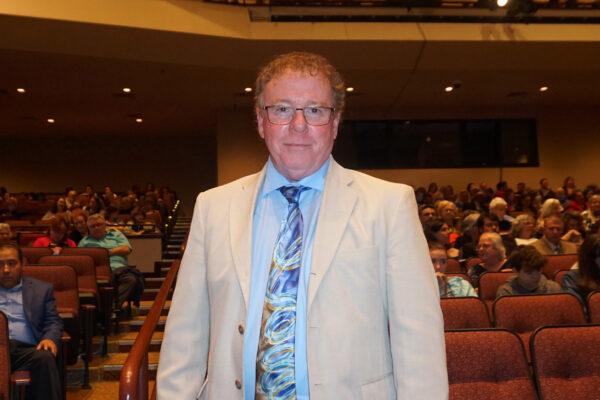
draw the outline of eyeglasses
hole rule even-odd
[[[296,108],[292,106],[280,104],[280,105],[265,106],[264,109],[267,113],[267,117],[270,123],[278,125],[287,125],[292,121],[296,112],[297,111],[301,110],[307,123],[313,126],[319,126],[326,125],[330,122],[335,109],[332,107],[313,106]]]

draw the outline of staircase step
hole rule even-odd
[[[165,279],[164,277],[147,277],[145,278],[146,286],[145,290],[149,289],[150,288],[160,288],[163,283]]]
[[[142,301],[140,302],[139,315],[142,316],[146,316],[149,312],[154,302],[152,301]],[[161,313],[163,315],[167,315],[170,309],[171,303],[170,299],[166,301]]]
[[[120,324],[121,325],[130,332],[136,332],[140,330],[145,320],[145,316],[137,316],[128,321],[126,321]],[[164,331],[164,327],[168,316],[161,315],[159,319],[156,329],[157,332],[161,332]]]
[[[130,332],[119,334],[119,340],[117,338],[118,352],[129,352],[134,342],[137,337],[139,332],[135,331]],[[154,351],[158,352],[162,343],[163,337],[164,332],[153,332],[152,338],[150,342],[149,351],[153,352]]]

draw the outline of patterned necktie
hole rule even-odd
[[[257,360],[256,399],[289,400],[296,398],[295,368],[295,332],[297,289],[299,279],[301,260],[303,221],[298,202],[301,192],[310,188],[304,187],[285,186],[278,189],[289,202],[287,217],[280,230],[275,246],[266,290]]]

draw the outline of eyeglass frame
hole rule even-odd
[[[266,113],[267,119],[271,124],[278,125],[286,125],[290,124],[293,120],[296,112],[302,110],[303,117],[308,125],[315,126],[323,126],[327,125],[331,122],[337,108],[333,107],[316,106],[296,107],[290,106],[294,112],[291,116],[289,121],[285,123],[277,123],[272,121],[269,115],[268,109],[274,107],[281,105],[279,104],[272,104],[274,105],[264,106],[262,108]],[[309,123],[305,113],[305,109],[316,108],[326,109],[331,111],[328,121],[322,124],[313,124]]]

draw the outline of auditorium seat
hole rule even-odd
[[[45,236],[45,232],[37,232],[23,231],[19,231],[21,232],[17,232],[17,241],[20,247],[27,247],[32,245],[35,240],[40,237]]]
[[[80,297],[92,296],[97,306],[99,303],[99,298],[94,261],[90,256],[84,255],[74,256],[76,255],[52,255],[50,256],[43,256],[38,260],[38,264],[57,265],[67,265],[73,267],[77,273],[78,289]]]
[[[491,314],[493,304],[496,298],[496,295],[499,287],[505,283],[508,279],[517,275],[512,272],[485,272],[480,276],[479,283],[479,297],[485,302]]]
[[[542,400],[587,400],[600,398],[600,325],[587,325],[582,326],[544,327],[537,329],[531,338],[531,353],[535,377]]]
[[[22,247],[21,249],[26,262],[25,264],[37,264],[40,257],[52,255],[52,251],[48,248],[42,248]]]
[[[596,324],[600,324],[600,290],[596,290],[588,295],[587,300],[587,305],[590,322]]]
[[[525,357],[522,343],[514,333],[500,329],[491,329],[487,330],[469,330],[449,331],[445,333],[450,400],[478,400],[491,399],[514,400],[536,400],[536,394]]]
[[[542,272],[549,279],[554,279],[555,274],[561,270],[567,270],[571,268],[574,263],[578,261],[578,254],[563,254],[561,255],[550,255],[546,256],[548,261],[546,265],[543,267]]]
[[[111,284],[112,274],[110,267],[109,254],[107,249],[99,247],[88,247],[82,248],[79,247],[75,248],[63,248],[60,255],[86,255],[92,257],[96,270],[96,276],[99,283]]]
[[[463,273],[462,267],[461,266],[459,262],[455,259],[448,259],[447,262],[446,271],[444,272],[449,273]]]
[[[481,299],[474,297],[459,297],[455,298],[441,298],[441,307],[444,319],[444,327],[446,330],[459,329],[470,329],[491,328],[491,323],[486,305]]]
[[[553,294],[513,295],[500,297],[493,304],[493,318],[495,327],[508,329],[518,334],[526,345],[529,341],[529,337],[534,330],[545,325],[577,325],[586,323],[584,311],[580,302],[574,295],[567,293],[555,293]]]

